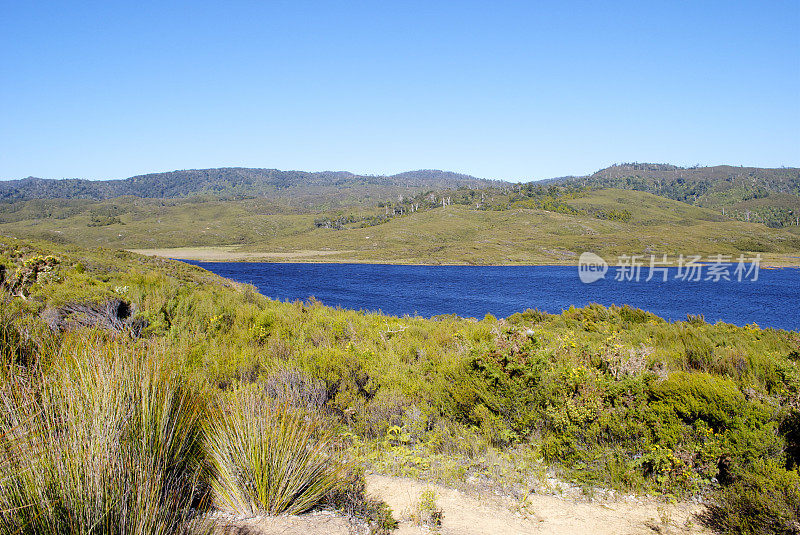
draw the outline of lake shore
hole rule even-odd
[[[255,251],[245,250],[239,245],[222,246],[128,249],[128,251],[141,255],[202,262],[254,262],[277,263],[337,263],[434,266],[438,265],[461,266],[477,265],[486,266],[578,266],[578,253],[564,252],[561,257],[550,257],[538,254],[532,254],[529,260],[501,262],[463,261],[459,262],[447,261],[421,261],[417,258],[405,259],[383,259],[365,258],[363,254],[371,251],[325,249],[321,250],[304,249],[287,251]],[[762,268],[800,268],[800,256],[788,254],[760,253]],[[745,256],[746,260],[752,259],[757,253],[752,253]]]

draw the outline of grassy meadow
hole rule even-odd
[[[702,522],[718,531],[730,533],[795,533],[800,515],[800,334],[748,325],[708,324],[699,316],[672,323],[637,309],[594,305],[553,315],[530,309],[507,318],[395,317],[327,307],[316,301],[285,303],[268,299],[249,286],[230,282],[194,266],[120,251],[4,238],[0,240],[0,404],[0,533],[163,533],[203,531],[207,513],[222,509],[240,514],[300,512],[319,507],[335,508],[362,519],[377,534],[392,530],[392,511],[363,495],[363,469],[456,485],[478,481],[524,501],[532,489],[545,489],[554,476],[590,496],[602,489],[661,496],[667,502],[701,498],[707,506]],[[463,208],[455,206],[416,214],[430,218],[451,218]],[[457,225],[439,230],[460,240]],[[411,215],[380,226],[410,221]]]
[[[398,206],[351,207],[332,211],[309,211],[265,199],[223,200],[208,196],[177,199],[142,199],[128,196],[104,201],[80,200],[34,200],[0,204],[0,235],[130,250],[179,258],[222,260],[373,262],[437,264],[575,264],[580,253],[590,250],[610,260],[622,254],[669,254],[732,255],[760,253],[770,264],[797,265],[800,254],[800,238],[791,228],[771,229],[762,224],[731,220],[718,212],[638,191],[608,189],[581,191],[562,189],[554,196],[548,193],[525,195],[508,189],[483,191],[459,189],[437,195],[459,201],[443,207],[429,202],[427,209],[411,212],[414,199],[404,201],[402,214],[379,220]],[[320,220],[353,221],[337,229],[319,226]],[[416,200],[429,198],[422,194]]]

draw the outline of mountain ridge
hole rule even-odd
[[[0,181],[0,200],[11,201],[51,198],[106,199],[128,195],[146,198],[177,198],[205,193],[218,194],[263,195],[273,194],[295,188],[342,188],[362,186],[384,188],[421,188],[442,189],[462,186],[476,188],[502,184],[507,182],[479,178],[454,172],[428,169],[403,172],[393,175],[360,175],[345,171],[323,171],[319,172],[289,171],[267,168],[224,167],[204,169],[190,169],[138,175],[123,179],[102,180],[70,179],[46,179],[34,177],[12,180]]]
[[[264,198],[294,206],[326,210],[354,205],[367,206],[412,197],[420,193],[453,190],[460,188],[475,190],[503,189],[524,186],[505,181],[484,179],[465,174],[434,169],[423,169],[388,175],[361,175],[346,171],[286,171],[270,168],[223,167],[204,169],[190,169],[138,175],[124,179],[92,181],[83,179],[45,179],[33,177],[0,182],[0,203],[44,199],[75,199],[106,200],[126,196],[156,199],[177,199],[204,195],[223,199]],[[735,219],[758,222],[774,227],[800,226],[800,167],[764,168],[725,165],[682,167],[670,164],[634,162],[615,164],[585,176],[568,176],[527,182],[536,186],[567,185],[597,189],[615,188],[648,192],[664,198],[719,211]]]

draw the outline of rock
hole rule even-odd
[[[59,308],[48,308],[41,313],[42,318],[54,332],[64,332],[86,327],[103,329],[117,333],[126,333],[135,338],[140,336],[143,329],[147,327],[148,321],[142,318],[135,318],[135,306],[120,299],[112,299],[104,303],[96,304],[86,304],[72,303]]]

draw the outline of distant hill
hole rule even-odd
[[[557,181],[563,183],[574,183],[596,188],[616,188],[643,191],[698,206],[717,209],[734,218],[763,223],[775,227],[787,226],[796,224],[800,215],[800,168],[766,168],[723,166],[703,167],[682,167],[666,164],[636,163],[625,163],[606,168],[586,177],[566,177]]]
[[[38,199],[108,199],[123,196],[132,196],[144,198],[177,198],[205,194],[228,196],[243,196],[288,197],[295,193],[305,195],[326,195],[337,189],[360,189],[365,191],[357,193],[379,193],[390,194],[399,189],[444,189],[460,187],[483,188],[500,182],[476,178],[472,176],[437,170],[412,171],[390,176],[357,175],[347,172],[311,172],[248,168],[217,168],[184,170],[135,176],[122,180],[93,181],[78,179],[53,180],[30,177],[20,180],[0,181],[0,200],[11,201]]]

